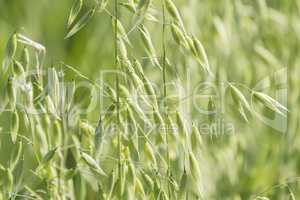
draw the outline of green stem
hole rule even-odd
[[[163,113],[166,114],[167,103],[166,101],[167,97],[166,78],[166,52],[165,35],[166,23],[165,8],[165,4],[164,0],[162,2],[163,24],[162,31],[162,46],[163,54],[162,59],[163,59],[162,63],[163,73],[163,83],[164,95],[164,99],[163,103],[164,103]],[[165,127],[166,141],[167,149],[167,161],[168,165],[167,174],[167,180],[169,179],[170,175],[170,164],[169,145],[168,137],[169,131],[168,132],[169,127]],[[171,197],[170,188],[170,184],[168,180],[168,194],[169,198]]]
[[[166,102],[165,102],[167,94],[166,83],[166,53],[165,36],[166,23],[165,14],[165,5],[164,1],[162,1],[162,5],[163,19],[163,26],[162,37],[162,41],[163,57],[162,55],[163,63],[163,81],[164,97],[164,110],[166,107]]]
[[[116,79],[116,90],[117,100],[116,104],[117,116],[117,121],[118,129],[120,126],[120,106],[119,87],[119,81],[118,72],[119,68],[118,63],[118,35],[117,31],[118,23],[118,0],[115,0],[114,3],[114,9],[115,19],[114,17],[115,23],[115,28],[114,32],[115,32],[114,36],[115,48],[115,66],[117,70]],[[116,130],[118,131],[118,167],[119,185],[119,199],[122,199],[122,175],[121,156],[121,134],[120,130]]]
[[[65,147],[67,144],[67,130],[65,121],[65,117],[63,113],[61,113],[61,119],[60,123],[61,129],[61,142],[60,146],[63,147]],[[58,186],[60,195],[64,196],[64,190],[63,185],[64,187],[63,172],[61,171],[59,171],[59,184]],[[66,154],[67,150],[63,148],[60,151],[60,168],[63,169],[65,168],[65,164]]]

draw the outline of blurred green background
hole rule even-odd
[[[280,69],[287,67],[287,73],[288,81],[287,85],[288,93],[287,103],[289,111],[288,116],[288,127],[285,133],[278,132],[255,119],[248,123],[235,120],[236,136],[207,137],[207,151],[203,159],[204,187],[211,199],[234,199],[239,195],[245,199],[264,191],[260,196],[267,196],[277,200],[289,199],[289,189],[293,191],[297,199],[300,195],[300,184],[298,178],[300,171],[300,147],[299,122],[300,96],[300,2],[296,0],[177,0],[175,4],[179,7],[187,29],[202,41],[206,49],[214,73],[223,79],[241,83],[251,87],[255,86],[257,82]],[[105,13],[97,13],[84,29],[70,39],[65,39],[68,16],[73,0],[0,0],[0,61],[4,58],[6,43],[12,33],[16,30],[44,45],[47,49],[47,53],[45,66],[50,66],[52,62],[62,61],[74,67],[93,80],[97,78],[97,74],[100,70],[113,68],[114,61],[113,56],[114,50],[111,23],[110,17]],[[190,59],[174,47],[174,42],[168,32],[167,42],[168,48],[167,54],[170,61],[178,68],[190,64]],[[144,54],[137,34],[133,32],[130,38],[134,45],[129,51],[134,52],[136,57],[140,59]],[[161,33],[156,27],[162,24],[149,22],[149,29],[154,39],[155,46],[160,49]],[[130,30],[130,23],[125,24],[129,14],[126,9],[121,9],[121,18],[126,29]],[[191,80],[195,83],[205,79],[197,69]],[[144,69],[156,79],[159,72],[148,66]],[[171,71],[168,78],[172,79]]]

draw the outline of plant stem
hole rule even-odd
[[[163,73],[163,83],[164,95],[163,106],[164,106],[163,110],[164,116],[167,112],[166,111],[167,107],[167,103],[166,101],[167,97],[166,78],[166,53],[165,34],[166,25],[165,6],[165,1],[163,0],[162,3],[163,22],[162,33],[162,46],[163,54],[162,59],[163,59],[162,63]],[[167,174],[167,179],[168,181],[170,176],[170,164],[169,145],[168,137],[169,131],[169,127],[165,127],[166,141],[167,161],[168,165]],[[170,185],[169,181],[168,182],[168,194],[169,198],[171,197],[170,192]]]
[[[119,199],[122,199],[122,176],[121,157],[121,131],[119,130],[120,124],[120,107],[119,88],[119,81],[118,72],[119,68],[118,63],[118,35],[117,31],[118,23],[118,0],[115,0],[114,3],[114,11],[115,19],[114,17],[115,23],[115,28],[114,32],[115,32],[114,36],[115,48],[115,66],[117,71],[116,78],[116,90],[117,100],[116,104],[117,114],[117,124],[118,130],[117,128],[118,134],[118,167],[119,185]]]
[[[162,55],[163,62],[163,81],[164,97],[164,110],[166,107],[166,102],[165,102],[167,94],[166,83],[166,53],[165,36],[166,21],[165,16],[165,4],[163,0],[162,3],[162,7],[163,17],[163,21],[162,38],[162,44],[163,56]]]

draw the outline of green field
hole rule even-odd
[[[0,200],[16,199],[65,200],[207,200],[297,200],[300,196],[300,125],[300,1],[294,0],[0,0]]]

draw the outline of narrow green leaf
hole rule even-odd
[[[82,28],[86,26],[89,21],[90,21],[93,16],[95,12],[95,8],[93,8],[88,11],[80,18],[76,24],[72,26],[68,32],[65,38],[65,39],[69,38],[75,34],[82,29]]]
[[[100,12],[101,12],[105,9],[107,5],[109,0],[101,0],[100,7],[99,13]]]
[[[19,117],[17,111],[14,111],[12,114],[11,125],[10,129],[12,142],[14,143],[16,142],[19,129]]]
[[[187,190],[188,184],[188,176],[186,172],[186,171],[185,169],[181,177],[180,182],[178,193],[178,199],[181,200],[186,199],[184,198]]]
[[[67,27],[70,28],[74,21],[77,17],[81,10],[83,4],[83,0],[76,0],[72,6],[69,16],[68,21]]]
[[[261,102],[266,106],[272,110],[276,112],[285,117],[287,115],[283,112],[288,112],[288,109],[282,105],[277,101],[275,100],[271,97],[261,92],[256,92],[256,91],[251,95],[254,95],[255,98]]]
[[[17,33],[13,33],[7,43],[6,48],[5,55],[6,53],[3,63],[2,68],[3,66],[3,71],[6,72],[8,68],[8,67],[11,63],[13,58],[14,58],[17,48]]]
[[[44,165],[50,162],[54,156],[56,152],[57,148],[56,146],[55,148],[54,148],[46,153],[44,157],[42,159],[41,164]]]
[[[103,176],[107,176],[106,174],[100,167],[96,161],[97,160],[95,160],[89,155],[83,152],[81,152],[81,155],[86,164],[94,171],[98,174]]]
[[[165,3],[167,10],[174,20],[176,20],[176,22],[178,22],[181,27],[184,28],[183,23],[183,22],[179,13],[179,12],[174,3],[172,0],[164,0],[165,2]]]
[[[22,141],[20,141],[18,146],[17,151],[14,155],[13,153],[13,157],[11,158],[10,169],[13,171],[15,168],[17,164],[21,159],[23,150],[23,145]]]
[[[194,154],[192,153],[194,152],[189,152],[189,161],[190,171],[195,180],[198,180],[200,177],[200,171],[199,164]]]
[[[242,105],[243,106],[249,111],[251,110],[250,106],[247,100],[241,91],[236,87],[232,84],[229,84],[231,89],[231,94],[233,99],[236,104],[238,104],[240,102]]]

